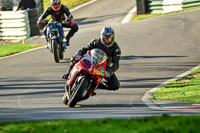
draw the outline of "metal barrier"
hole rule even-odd
[[[39,35],[40,34],[40,30],[38,26],[37,27],[37,22],[39,15],[43,13],[43,0],[35,0],[36,4],[36,9],[32,9],[28,10],[20,11],[15,12],[15,11],[17,7],[17,0],[13,0],[13,4],[16,5],[13,7],[14,11],[0,11],[0,40],[7,41],[16,41],[23,40],[31,36]]]
[[[182,5],[183,9],[188,8],[199,6],[200,6],[200,0],[183,0],[182,4],[183,6]]]
[[[175,11],[182,10],[182,1],[184,0],[149,0],[149,8],[152,14],[153,13],[165,13]]]
[[[137,13],[138,15],[142,14],[149,13],[148,6],[148,0],[136,0],[137,9]]]
[[[30,36],[30,28],[29,24],[28,13],[25,11],[20,11],[16,12],[10,11],[1,11],[0,14],[0,40],[21,40],[25,39]]]
[[[148,3],[148,7],[151,13],[166,13],[180,10],[184,10],[182,9],[193,7],[200,6],[200,0],[147,0],[149,1]]]

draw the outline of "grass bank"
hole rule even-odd
[[[2,57],[18,53],[31,49],[39,47],[41,47],[35,44],[15,44],[13,45],[1,46],[0,49],[1,53],[0,51],[0,57]]]
[[[86,2],[91,0],[63,0],[61,1],[63,5],[65,5],[69,8],[71,8]],[[45,9],[50,6],[50,0],[43,0],[44,9]]]
[[[152,95],[158,100],[172,100],[176,101],[191,102],[200,103],[200,69],[197,69],[197,70],[186,76],[176,81],[170,83],[166,86],[160,89]]]
[[[195,133],[199,132],[200,128],[200,116],[176,116],[174,117],[166,115],[160,116],[162,117],[156,116],[143,118],[127,119],[113,119],[91,120],[59,120],[53,121],[31,122],[14,122],[0,123],[0,133],[55,133]]]
[[[199,69],[194,72],[190,74],[183,78],[173,82],[169,83],[167,86],[160,89],[156,92],[153,95],[155,99],[160,100],[170,100],[186,102],[195,102],[200,103],[200,69]],[[135,16],[132,20],[133,21],[135,21],[150,18],[163,15],[175,13],[180,12],[193,10],[198,9],[200,8],[200,6],[196,6],[198,7],[189,8],[182,10],[168,13],[158,14],[144,14]]]

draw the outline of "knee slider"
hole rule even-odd
[[[117,90],[120,88],[120,84],[115,84],[117,85],[112,85],[110,88],[110,90],[116,91]]]
[[[77,32],[79,29],[78,24],[74,24],[73,27],[74,32]]]

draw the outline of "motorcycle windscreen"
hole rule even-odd
[[[107,61],[107,56],[105,52],[103,50],[99,49],[95,48],[97,49],[92,49],[91,52],[92,64],[95,66],[97,66],[104,62],[106,59]]]
[[[82,66],[82,70],[83,69],[87,71],[92,71],[92,62],[91,58],[89,54],[88,54],[83,58],[81,59],[80,64]]]

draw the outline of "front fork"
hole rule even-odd
[[[69,101],[71,94],[74,92],[72,91],[76,91],[75,90],[77,86],[77,85],[83,77],[84,76],[78,76],[75,80],[73,84],[74,85],[69,86],[71,85],[67,85],[69,84],[66,82],[65,87],[65,92],[68,99]]]
[[[80,99],[81,100],[87,99],[94,91],[97,87],[99,85],[92,86],[94,82],[92,79],[89,79],[89,83],[87,87],[86,86],[85,90],[82,95]],[[83,77],[86,77],[84,76],[78,76],[76,80],[74,82],[72,86],[69,86],[67,83],[67,81],[65,87],[65,92],[68,99],[70,99],[70,97],[73,91],[75,91],[76,88],[78,83],[80,82]]]

